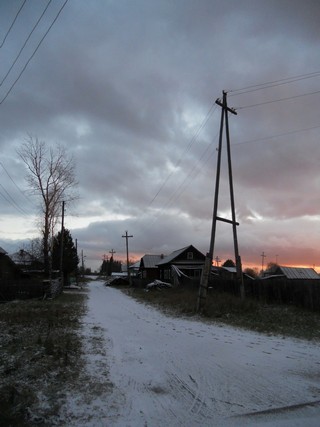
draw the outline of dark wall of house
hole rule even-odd
[[[23,276],[22,272],[10,258],[6,255],[1,255],[0,258],[0,281],[3,281],[17,279],[21,278]]]
[[[146,269],[141,269],[142,277],[142,279],[146,279],[147,280],[152,281],[159,278],[159,269],[157,268],[150,268]]]

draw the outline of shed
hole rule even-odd
[[[154,280],[159,278],[159,270],[157,264],[157,263],[161,262],[164,258],[164,255],[156,255],[146,254],[140,259],[139,273],[142,279]]]
[[[320,278],[319,274],[312,268],[294,267],[278,266],[271,271],[266,271],[264,274],[264,278],[271,278],[275,277],[279,278],[283,277],[289,280],[319,280]]]

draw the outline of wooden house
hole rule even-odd
[[[320,278],[319,274],[312,268],[293,267],[279,266],[278,265],[269,270],[265,271],[263,277],[264,279],[281,278],[289,280],[319,280]]]
[[[157,264],[159,271],[159,279],[166,282],[170,282],[175,284],[186,283],[199,284],[203,267],[205,260],[205,255],[203,254],[192,245],[190,245],[181,249],[177,250],[166,256],[159,262]]]
[[[142,257],[140,261],[139,272],[140,277],[144,280],[145,279],[152,281],[156,279],[159,279],[159,269],[157,265],[160,262],[164,259],[164,255],[153,255],[147,254]]]
[[[7,283],[12,281],[16,279],[20,279],[23,275],[23,274],[20,268],[13,262],[4,249],[0,247],[0,283]]]

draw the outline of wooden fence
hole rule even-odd
[[[274,303],[292,305],[318,311],[320,311],[320,280],[302,280],[298,279],[294,280],[290,280],[282,278],[277,279],[273,279],[255,280],[245,280],[244,284],[245,288],[245,295],[250,298],[256,299],[262,302],[269,304]],[[214,279],[210,282],[210,286],[215,290],[232,293],[232,294],[240,296],[240,288],[239,283],[235,280],[230,280]]]

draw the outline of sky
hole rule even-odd
[[[209,250],[221,109],[215,102],[226,91],[229,106],[236,109],[237,115],[229,114],[232,163],[239,249],[243,267],[258,267],[277,260],[278,264],[314,267],[320,272],[319,219],[320,151],[318,147],[319,134],[320,80],[319,30],[320,6],[318,1],[274,0],[169,0],[91,0],[56,0],[51,2],[2,0],[0,6],[0,245],[10,254],[40,235],[39,224],[39,200],[28,191],[25,166],[17,155],[17,150],[30,135],[46,142],[47,146],[63,145],[75,160],[78,200],[66,205],[65,224],[78,244],[79,255],[83,255],[86,266],[96,270],[113,249],[115,259],[126,259],[126,231],[134,237],[128,239],[130,259],[137,260],[145,254],[166,254],[191,244],[204,253]],[[223,261],[234,258],[232,228],[229,224],[218,222],[213,256]],[[224,132],[218,211],[219,216],[231,219]]]

